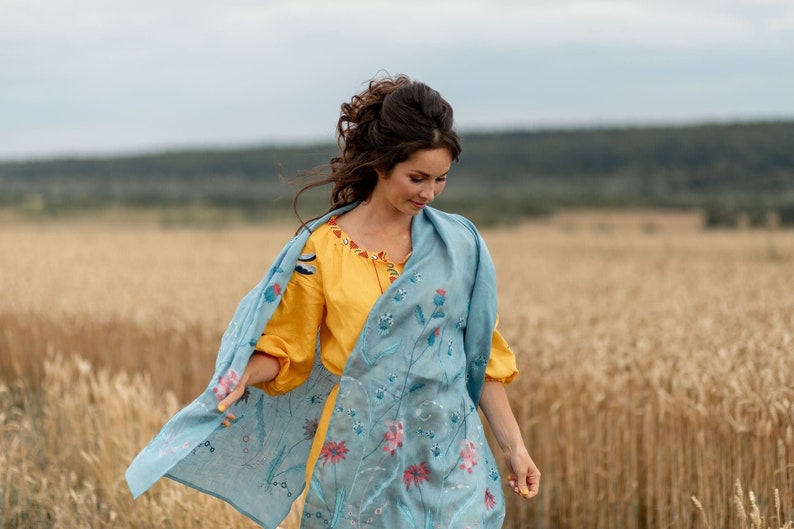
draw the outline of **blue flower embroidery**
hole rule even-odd
[[[393,317],[391,313],[387,313],[380,316],[378,322],[378,332],[381,336],[385,336],[389,334],[391,328],[394,322]]]
[[[275,283],[269,286],[265,290],[264,295],[265,299],[268,303],[272,303],[281,295],[282,289],[280,283]]]
[[[357,421],[352,425],[353,432],[357,434],[357,435],[361,435],[363,433],[364,429],[363,425],[361,421]]]
[[[434,297],[434,304],[438,307],[440,307],[444,304],[445,300],[446,290],[440,289],[436,289]]]

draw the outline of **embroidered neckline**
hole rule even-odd
[[[339,239],[342,244],[354,252],[358,256],[372,261],[374,266],[376,261],[380,261],[384,264],[389,275],[389,279],[392,283],[399,277],[399,273],[394,262],[388,259],[387,253],[382,250],[376,253],[362,248],[346,234],[336,222],[336,216],[329,218],[327,223],[332,233]]]

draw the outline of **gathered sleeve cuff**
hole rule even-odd
[[[505,384],[509,384],[515,379],[518,374],[515,355],[500,332],[495,328],[493,333],[492,342],[492,346],[489,361],[486,367],[485,381],[497,381]]]
[[[304,259],[290,279],[279,305],[266,326],[264,332],[254,348],[257,353],[263,353],[275,358],[279,363],[281,369],[273,381],[255,385],[271,396],[284,394],[297,387],[307,380],[314,364],[319,329],[324,313],[325,303],[319,270],[316,261],[308,261]],[[314,255],[308,244],[302,257]]]

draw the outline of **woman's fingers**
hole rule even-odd
[[[226,412],[227,409],[237,401],[240,397],[236,395],[237,391],[236,389],[231,392],[223,399],[218,403],[217,410],[222,413]]]
[[[217,408],[219,412],[224,413],[243,396],[248,385],[264,381],[272,380],[278,373],[279,368],[279,364],[277,360],[269,355],[261,354],[253,354],[249,359],[248,363],[237,385],[218,403]],[[235,418],[231,414],[221,423],[228,427]]]
[[[522,490],[522,495],[526,498],[531,498],[537,495],[539,491],[539,486],[541,474],[537,467],[532,463],[528,472],[526,480],[527,488],[527,492],[526,496]]]
[[[534,496],[531,489],[527,484],[528,480],[526,479],[523,480],[514,474],[509,475],[509,484],[513,491],[517,494],[527,499]]]
[[[511,471],[508,477],[508,483],[511,489],[517,494],[526,499],[532,498],[537,495],[539,491],[540,473],[537,467],[528,454],[522,454],[513,457],[508,461]]]
[[[230,406],[240,398],[234,398],[234,391],[231,393],[219,403],[217,408],[219,412],[225,412],[228,408]],[[226,414],[225,420],[223,420],[221,424],[226,427],[230,426],[232,421],[236,420],[236,417],[233,413],[230,412]]]
[[[521,495],[525,498],[531,498],[537,495],[539,491],[539,484],[541,475],[539,470],[532,460],[531,457],[524,480],[521,484]]]
[[[222,399],[217,406],[217,410],[222,413],[225,412],[244,395],[247,386],[271,381],[278,375],[280,368],[279,360],[267,354],[255,352],[250,358],[242,375],[237,386]],[[226,426],[229,426],[234,417],[232,417],[222,423]]]
[[[228,427],[230,426],[232,421],[236,420],[236,416],[232,413],[228,413],[225,420],[221,423],[223,426]]]
[[[218,403],[217,410],[222,413],[226,412],[227,410],[243,396],[246,387],[245,376],[236,387],[224,398]],[[236,418],[230,411],[227,415],[227,420],[223,421],[223,426],[229,426],[231,421],[232,421]]]

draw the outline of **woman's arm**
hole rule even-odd
[[[521,435],[521,431],[513,413],[503,383],[495,381],[486,381],[483,388],[480,405],[502,450],[509,473],[509,484],[513,491],[527,499],[536,496],[539,490],[540,472],[528,453]]]
[[[255,386],[271,395],[286,393],[307,379],[314,363],[317,334],[324,313],[325,297],[322,282],[321,268],[315,259],[304,273],[293,272],[288,284],[284,286],[283,296],[268,321],[236,386],[218,405],[218,411],[225,412],[245,394],[247,386]],[[317,255],[316,241],[310,237],[302,251],[304,255]],[[234,420],[233,414],[228,414],[227,419]]]

